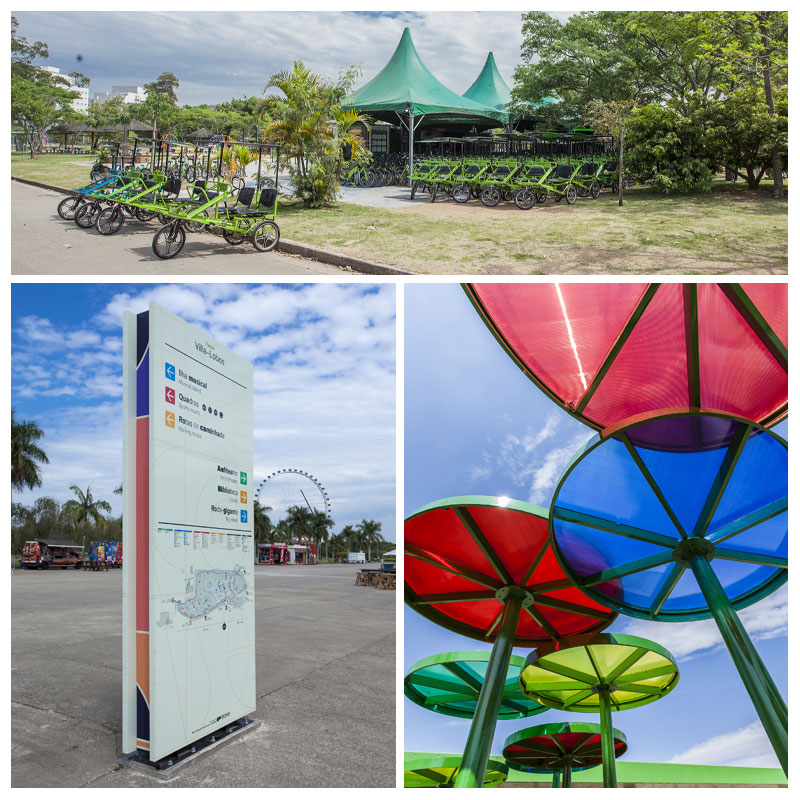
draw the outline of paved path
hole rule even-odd
[[[332,275],[344,276],[353,273],[334,266],[278,252],[259,253],[247,242],[237,246],[228,245],[222,238],[206,234],[188,234],[183,251],[171,260],[159,260],[153,253],[151,245],[157,222],[143,223],[136,220],[127,221],[117,235],[103,236],[93,229],[83,231],[70,221],[62,220],[55,211],[64,195],[44,189],[11,181],[11,269],[13,275],[86,275],[109,274],[169,275],[186,274]]]
[[[263,727],[211,753],[167,784],[184,787],[387,787],[395,785],[395,592],[354,585],[354,565],[255,567],[256,609],[256,717]],[[18,570],[11,578],[12,634],[11,657],[11,784],[15,787],[145,787],[164,784],[116,765],[121,745],[121,569],[104,572]]]

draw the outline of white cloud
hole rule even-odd
[[[669,759],[667,763],[728,766],[735,767],[756,767],[781,768],[760,721],[755,721],[741,729],[712,737],[705,741],[695,745]]]
[[[342,65],[357,64],[363,68],[362,84],[374,77],[390,58],[405,26],[409,26],[419,55],[435,76],[454,92],[464,93],[478,75],[490,50],[494,52],[500,73],[511,86],[522,43],[520,11],[482,12],[462,9],[456,12],[392,12],[370,13],[302,11],[238,11],[181,13],[150,11],[120,12],[17,11],[21,33],[30,41],[41,40],[49,44],[50,63],[65,72],[77,68],[92,78],[91,91],[108,91],[112,84],[142,84],[171,69],[182,82],[177,91],[180,104],[214,103],[245,95],[261,95],[269,74],[291,67],[293,59],[300,59],[313,70],[334,79]],[[209,52],[224,53],[223,63],[202,55]],[[110,30],[121,32],[109,38]]]
[[[257,480],[282,467],[296,467],[314,474],[329,491],[336,528],[368,518],[382,521],[384,537],[394,541],[395,463],[395,297],[392,285],[371,286],[362,284],[263,285],[159,285],[113,295],[101,311],[79,326],[61,326],[44,317],[17,319],[13,331],[12,383],[19,417],[35,419],[45,432],[44,447],[51,462],[42,469],[44,486],[15,498],[27,504],[43,493],[65,501],[69,496],[69,484],[91,485],[96,496],[108,499],[119,513],[120,500],[111,494],[121,480],[121,311],[144,311],[151,298],[222,341],[255,364],[255,472]],[[32,325],[63,348],[58,350],[28,336]],[[87,336],[98,329],[102,335]]]
[[[722,648],[724,644],[715,620],[709,619],[698,621],[684,622],[680,624],[637,620],[629,620],[623,632],[657,641],[679,659],[686,660]],[[774,593],[755,604],[738,612],[741,622],[754,641],[765,640],[787,635],[788,629],[788,586],[784,585]]]

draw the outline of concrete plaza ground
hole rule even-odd
[[[256,609],[256,717],[263,726],[204,757],[167,784],[181,787],[387,787],[395,785],[395,592],[354,585],[355,566],[347,565],[255,567]],[[150,787],[164,784],[116,765],[121,753],[121,571],[18,571],[11,577],[11,787]]]
[[[142,223],[135,219],[127,221],[119,232],[111,236],[103,236],[94,229],[82,230],[72,222],[61,219],[56,212],[58,204],[66,196],[53,191],[11,181],[11,274],[38,275],[85,275],[100,274],[163,275],[186,274],[333,275],[344,276],[350,274],[339,267],[279,252],[259,253],[248,241],[233,247],[219,237],[208,234],[188,234],[186,244],[180,254],[169,260],[159,260],[152,251],[152,239],[158,228],[158,222]]]

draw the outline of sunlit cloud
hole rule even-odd
[[[706,765],[718,765],[736,767],[754,767],[781,768],[760,721],[755,721],[745,727],[738,730],[712,737],[673,756],[667,763]]]

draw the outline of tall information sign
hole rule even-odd
[[[152,301],[146,313],[124,313],[123,358],[124,463],[123,666],[123,752],[139,751],[153,763],[255,711],[253,476],[253,365]]]

